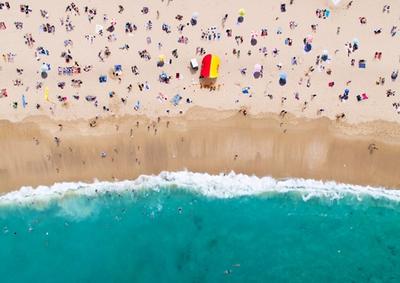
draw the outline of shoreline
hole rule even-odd
[[[0,161],[0,190],[2,194],[27,186],[49,185],[59,182],[83,181],[90,182],[96,179],[101,181],[124,180],[132,180],[141,175],[158,174],[162,171],[180,171],[184,170],[213,174],[234,172],[261,177],[271,176],[277,179],[288,178],[302,178],[350,184],[390,188],[400,188],[400,175],[396,166],[400,152],[400,127],[395,123],[377,121],[356,125],[333,121],[326,118],[312,119],[297,118],[287,115],[283,118],[273,114],[255,116],[239,114],[233,111],[218,111],[196,107],[179,117],[161,117],[159,121],[143,116],[132,116],[99,118],[96,127],[90,127],[87,120],[65,121],[61,122],[44,117],[32,117],[17,123],[4,120],[0,121],[2,157]],[[59,147],[54,140],[54,136],[60,138]],[[377,148],[370,151],[371,143]]]

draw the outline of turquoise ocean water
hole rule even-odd
[[[262,180],[254,177],[232,176],[213,177],[187,173],[183,181],[171,173],[161,177],[134,182],[110,183],[99,183],[95,185],[63,184],[53,189],[55,195],[32,195],[29,189],[0,199],[0,282],[400,282],[400,204],[396,194],[370,190],[360,194],[329,184],[286,181],[282,184],[271,179]]]

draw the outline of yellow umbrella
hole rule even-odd
[[[165,55],[160,55],[158,57],[160,62],[161,61],[165,61],[165,57],[166,59]]]
[[[245,16],[245,14],[246,14],[244,9],[242,8],[240,9],[239,10],[239,15],[241,16]]]

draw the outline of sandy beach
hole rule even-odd
[[[328,0],[288,1],[193,1],[166,0],[105,2],[101,1],[47,1],[0,2],[0,120],[0,191],[5,192],[25,186],[49,185],[55,182],[132,179],[142,174],[156,174],[162,171],[188,170],[215,174],[232,171],[260,176],[270,175],[277,178],[297,177],[400,189],[400,171],[397,166],[400,155],[400,110],[398,69],[400,62],[398,25],[400,6],[396,0],[332,1]],[[212,84],[199,79],[200,70],[190,68],[190,59],[196,59],[200,65],[206,53],[220,57],[219,76]]]
[[[214,174],[234,172],[260,176],[270,175],[279,178],[296,177],[338,182],[394,188],[400,187],[399,170],[397,165],[400,152],[400,131],[397,124],[393,123],[372,122],[356,126],[332,121],[326,118],[312,119],[301,119],[287,116],[284,120],[276,115],[248,117],[230,111],[224,112],[195,108],[183,117],[162,118],[158,121],[153,121],[143,116],[139,117],[131,116],[116,118],[99,119],[96,128],[89,127],[87,121],[81,119],[73,122],[64,122],[60,132],[59,122],[43,117],[31,118],[19,123],[1,122],[3,137],[0,141],[2,156],[0,163],[1,189],[5,192],[24,186],[50,185],[56,182],[70,181],[117,180],[133,179],[142,174],[157,174],[163,171],[178,171],[185,170]],[[59,145],[54,140],[54,136],[60,139]]]

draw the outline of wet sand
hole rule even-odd
[[[4,120],[0,121],[0,145],[2,156],[0,160],[0,189],[2,193],[17,189],[23,186],[49,185],[58,182],[71,181],[116,180],[133,179],[142,174],[157,174],[162,171],[172,171],[187,170],[214,174],[233,171],[252,175],[263,176],[270,175],[277,178],[295,177],[334,181],[354,184],[400,188],[400,171],[398,164],[400,153],[400,130],[397,124],[386,122],[375,122],[353,125],[324,118],[309,120],[287,116],[283,118],[276,115],[251,116],[231,111],[220,111],[198,108],[194,108],[182,117],[151,120],[143,116],[112,117],[103,119],[99,118],[95,127],[90,127],[87,120],[79,120],[72,122],[64,122],[52,120],[46,117],[32,117],[18,123],[14,123]],[[58,146],[53,137],[57,137],[61,140]]]

